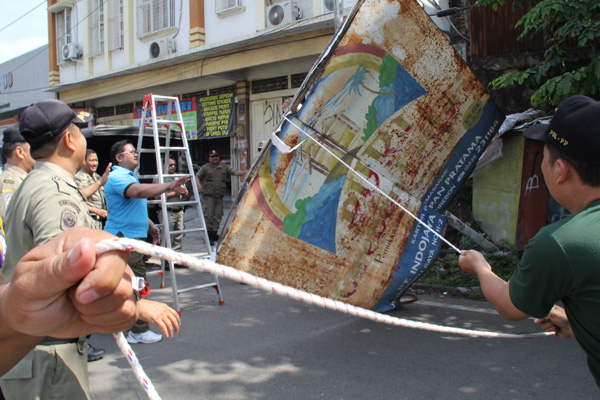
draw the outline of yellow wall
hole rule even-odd
[[[521,134],[507,133],[502,137],[503,143],[502,157],[487,165],[478,175],[473,178],[473,215],[481,224],[482,229],[497,243],[504,241],[511,244],[515,244],[516,238],[523,160],[524,138]]]

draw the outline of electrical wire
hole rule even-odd
[[[43,1],[32,9],[27,12],[18,18],[11,22],[7,25],[2,28],[0,28],[0,32],[1,32],[12,25],[38,8],[42,5],[46,3],[46,0],[43,0]]]
[[[43,53],[43,52],[49,45],[48,43],[46,46],[42,46],[42,48],[31,57],[26,60],[12,69],[12,72],[14,72],[32,60],[36,57]],[[106,4],[108,0],[103,0],[99,5],[88,14],[80,21],[71,27],[71,31],[72,30],[77,27],[87,19],[98,10],[98,9]],[[62,38],[67,35],[66,31],[64,34],[56,38],[52,44],[56,44]],[[13,93],[19,93],[17,92],[10,92]]]

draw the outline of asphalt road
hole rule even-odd
[[[163,399],[216,399],[220,400],[255,399],[414,399],[594,399],[599,397],[599,391],[587,369],[585,356],[575,340],[561,340],[551,337],[520,339],[482,339],[390,326],[301,303],[227,280],[220,280],[226,305],[220,306],[215,291],[209,288],[181,294],[182,322],[181,332],[174,338],[150,345],[137,344],[132,346],[145,370]],[[513,323],[504,321],[485,302],[421,295],[419,300],[391,313],[397,317],[471,329],[519,333],[539,332],[539,328],[530,320]],[[107,351],[105,358],[89,364],[92,399],[103,400],[147,398],[110,335],[93,334],[91,343]],[[184,287],[211,280],[213,276],[194,270],[177,270],[177,284]],[[149,298],[173,304],[169,280],[165,289],[153,289]],[[154,288],[158,286],[158,276],[151,276],[150,281]],[[193,242],[193,238],[186,238],[186,243]]]

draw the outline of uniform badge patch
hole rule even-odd
[[[5,203],[7,207],[14,193],[12,192],[4,192],[6,193],[2,193],[4,203]]]
[[[62,212],[61,217],[61,229],[64,230],[76,226],[77,220],[77,216],[73,211],[69,210],[66,210]]]

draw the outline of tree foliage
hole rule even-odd
[[[514,0],[513,8],[531,6],[530,10],[517,22],[516,27],[523,26],[523,33],[519,36],[519,40],[539,34],[544,35],[546,47],[543,61],[527,70],[505,73],[491,82],[492,87],[497,88],[523,86],[535,90],[531,100],[532,105],[541,108],[556,107],[563,100],[571,95],[582,94],[595,98],[600,98],[600,0]],[[492,6],[494,10],[505,5],[505,0],[477,0],[476,6]]]

